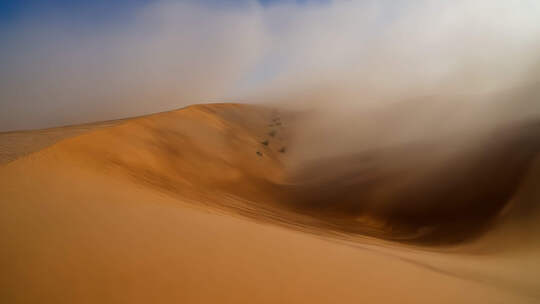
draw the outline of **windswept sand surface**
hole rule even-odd
[[[296,129],[300,114],[244,105],[219,104],[197,106],[89,128],[68,127],[54,131],[58,134],[33,144],[12,145],[6,138],[25,144],[45,131],[30,131],[11,136],[0,135],[4,163],[0,169],[0,298],[2,303],[431,303],[540,303],[540,291],[537,275],[540,270],[540,248],[537,204],[540,178],[535,124],[506,129],[495,141],[488,136],[478,144],[489,148],[490,157],[483,157],[483,149],[472,147],[472,152],[450,158],[467,163],[472,159],[477,166],[454,166],[449,178],[433,179],[441,169],[415,159],[399,167],[398,173],[383,167],[401,151],[385,152],[366,167],[363,154],[309,164],[299,171],[290,172]],[[405,187],[395,182],[393,176],[407,169],[410,163],[427,169],[411,177]],[[384,208],[357,207],[352,198],[367,191],[373,193],[362,200],[389,202]],[[403,197],[421,202],[413,218],[399,205]],[[351,171],[364,172],[375,167],[375,182],[351,179]],[[451,212],[463,212],[462,228],[454,224]],[[442,208],[424,207],[427,200],[442,199]],[[454,186],[442,189],[430,185],[426,180]],[[472,184],[478,191],[456,191]],[[491,203],[469,205],[487,198]],[[443,207],[456,200],[457,208]],[[480,177],[488,175],[492,181]]]
[[[40,130],[22,131],[4,132],[0,133],[0,164],[6,163],[28,154],[38,151],[63,139],[75,136],[98,128],[112,126],[121,123],[121,119],[116,121],[109,121],[89,124],[52,128]]]

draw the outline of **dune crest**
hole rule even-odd
[[[136,118],[67,139],[33,155],[30,159],[49,158],[72,162],[98,172],[127,179],[139,185],[171,195],[185,201],[193,201],[261,220],[268,221],[318,233],[376,237],[390,240],[420,244],[449,244],[473,238],[490,227],[516,194],[540,148],[540,124],[528,123],[504,127],[477,135],[474,143],[465,145],[457,138],[445,138],[438,141],[406,144],[392,148],[374,150],[343,156],[319,159],[295,166],[289,157],[289,150],[302,149],[294,140],[295,130],[302,121],[301,114],[262,107],[237,104],[212,104],[191,106],[180,110]],[[446,147],[464,145],[448,154]]]

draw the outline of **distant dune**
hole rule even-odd
[[[234,104],[195,105],[179,110],[117,121],[33,131],[0,133],[0,226],[1,254],[0,296],[3,303],[437,303],[539,303],[540,297],[537,280],[540,241],[534,237],[540,229],[538,222],[540,123],[530,122],[502,126],[495,131],[480,132],[472,144],[448,154],[436,152],[438,142],[418,143],[387,149],[360,152],[298,164],[294,156],[297,131],[305,114],[257,106]],[[441,143],[454,142],[455,138],[440,138]]]

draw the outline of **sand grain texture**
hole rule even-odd
[[[540,295],[535,276],[539,270],[537,241],[531,241],[522,250],[493,252],[504,239],[525,235],[522,231],[539,228],[533,220],[520,220],[520,213],[496,227],[493,231],[471,243],[446,247],[417,246],[365,237],[358,233],[348,234],[328,219],[282,206],[288,197],[283,185],[289,185],[286,168],[289,154],[279,151],[294,140],[294,115],[251,106],[220,104],[190,107],[176,111],[152,115],[70,134],[59,132],[61,140],[49,146],[40,143],[22,150],[37,151],[0,166],[0,230],[1,250],[0,298],[3,303],[357,303],[539,303]],[[514,199],[535,200],[536,171],[528,172]]]

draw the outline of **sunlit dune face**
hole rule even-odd
[[[400,302],[377,288],[397,285],[397,293],[415,302],[431,302],[444,291],[470,288],[465,299],[506,299],[510,302],[525,302],[537,294],[532,265],[525,272],[516,270],[536,261],[527,254],[508,260],[507,255],[517,248],[535,253],[537,242],[524,243],[526,226],[536,230],[536,179],[526,178],[540,147],[538,123],[524,122],[487,129],[470,137],[448,137],[369,150],[326,157],[298,159],[297,149],[305,149],[306,141],[297,141],[307,114],[285,110],[234,104],[194,106],[88,129],[82,134],[66,126],[64,138],[27,156],[28,148],[18,150],[22,155],[0,168],[2,221],[6,249],[0,257],[7,264],[4,286],[10,287],[6,298],[41,302],[76,301],[83,299],[139,302],[143,299],[214,302],[225,297],[245,303],[259,296],[271,302],[276,298],[309,300],[314,303],[330,303],[336,299],[380,299],[391,304]],[[332,294],[331,299],[297,292],[315,284],[324,289],[321,294]],[[433,293],[409,293],[418,282],[433,289]],[[377,290],[373,293],[358,292],[358,281]],[[284,294],[274,290],[285,281],[290,289]],[[449,301],[465,297],[457,291],[447,295]],[[17,137],[28,133],[10,134],[13,148],[17,146]],[[30,132],[36,139],[56,132]],[[518,187],[527,189],[518,198]],[[485,255],[473,255],[480,248]],[[40,275],[53,269],[47,276]]]
[[[298,159],[298,150],[314,148],[303,141],[297,141],[298,135],[307,132],[302,126],[307,114],[254,106],[222,104],[190,107],[182,110],[140,118],[61,142],[58,147],[67,158],[81,159],[91,167],[185,200],[202,201],[228,210],[278,223],[292,223],[304,229],[332,230],[358,236],[367,235],[386,239],[427,245],[457,243],[474,238],[486,231],[512,199],[540,149],[540,129],[537,123],[519,123],[488,129],[471,134],[457,134],[359,151],[352,142],[350,152],[329,157]]]

